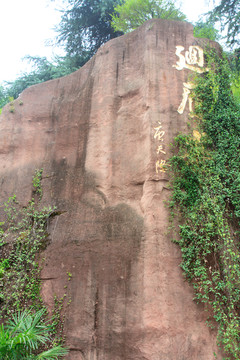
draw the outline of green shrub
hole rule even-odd
[[[45,351],[41,351],[39,348],[49,342],[50,338],[49,334],[52,328],[42,320],[44,310],[40,310],[34,314],[26,310],[25,311],[16,313],[12,318],[12,320],[8,321],[6,325],[1,324],[0,331],[0,351],[1,359],[8,360],[28,359],[31,360],[55,360],[67,354],[67,349],[60,346],[55,346]]]

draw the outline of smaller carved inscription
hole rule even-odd
[[[155,130],[154,139],[158,139],[159,141],[163,141],[163,137],[165,133],[165,131],[161,130],[162,126],[161,127],[161,122],[158,122],[159,126],[153,129]]]
[[[155,132],[154,135],[154,139],[158,141],[159,142],[163,142],[164,140],[165,131],[163,130],[162,129],[162,125],[160,121],[158,121],[158,126],[154,127]],[[155,170],[157,174],[160,172],[166,172],[166,167],[165,169],[166,164],[166,160],[162,159],[158,159],[155,164]],[[160,154],[166,155],[166,153],[164,150],[164,144],[162,143],[160,144],[158,144],[156,152],[157,155],[162,155]]]
[[[161,172],[166,172],[166,167],[165,169],[166,164],[166,160],[164,160],[160,159],[162,160],[157,160],[156,165],[156,173]]]
[[[163,149],[163,145],[159,145],[157,149],[157,154],[163,153],[161,154],[166,154],[166,153]]]

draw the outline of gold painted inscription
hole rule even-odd
[[[203,69],[204,63],[204,56],[203,49],[198,46],[191,46],[189,47],[189,51],[185,51],[185,55],[182,54],[183,50],[184,52],[184,47],[182,46],[176,46],[176,50],[175,54],[179,57],[179,60],[175,63],[177,64],[172,66],[179,70],[183,70],[184,68],[200,73],[206,72],[208,70],[204,68]]]
[[[165,131],[161,130],[162,126],[161,127],[161,122],[158,122],[159,126],[153,129],[155,130],[154,139],[158,139],[159,141],[163,141],[163,137],[165,133]]]
[[[191,97],[189,97],[190,93],[191,93],[191,89],[193,89],[193,84],[189,82],[187,83],[184,82],[183,85],[183,96],[182,101],[177,110],[179,114],[182,114],[184,111],[185,107],[187,103],[188,100],[189,102],[189,111],[192,112],[193,108],[193,101]]]
[[[178,70],[182,70],[185,68],[198,73],[203,73],[210,70],[208,68],[204,68],[204,53],[202,48],[198,46],[189,46],[189,50],[184,52],[185,48],[182,46],[176,46],[176,50],[175,54],[177,55],[179,59],[173,67]],[[193,108],[193,100],[189,96],[193,88],[193,84],[189,82],[183,84],[183,95],[181,103],[178,108],[178,113],[181,114],[184,112],[187,102],[189,102],[189,111],[192,112]]]
[[[157,149],[157,154],[161,154],[160,153],[166,154],[166,153],[163,149],[163,145],[159,145]]]
[[[166,155],[166,153],[164,150],[164,144],[162,143],[164,140],[165,131],[163,130],[162,129],[162,125],[160,121],[159,120],[156,127],[154,127],[154,139],[161,143],[162,144],[158,144],[156,152],[157,155]],[[155,170],[157,174],[160,172],[166,172],[166,167],[165,169],[166,164],[166,160],[160,158],[160,159],[157,160],[155,164]]]
[[[166,172],[165,165],[166,167],[166,160],[164,160],[160,159],[162,160],[157,160],[156,165],[156,173],[161,172]]]

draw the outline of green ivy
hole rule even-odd
[[[11,196],[2,206],[4,210],[4,221],[0,222],[0,316],[3,322],[7,322],[12,316],[24,311],[31,312],[42,311],[45,307],[41,298],[40,292],[41,288],[40,273],[42,264],[39,261],[40,252],[45,249],[49,241],[48,226],[51,218],[59,214],[53,206],[41,207],[42,187],[41,182],[43,170],[36,170],[32,184],[35,192],[38,196],[31,200],[26,206],[22,206],[17,199],[16,195]],[[51,322],[51,328],[57,331],[51,331],[51,340],[46,345],[47,348],[52,341],[52,345],[59,345],[64,341],[63,334],[63,322],[59,309],[58,314],[58,322],[56,326],[55,312]]]
[[[25,308],[31,305],[37,308],[41,307],[40,288],[40,279],[39,281],[40,266],[37,260],[38,253],[45,248],[48,240],[47,224],[50,217],[55,215],[55,208],[49,207],[45,207],[40,210],[38,210],[34,200],[30,201],[27,207],[22,207],[14,195],[4,204],[5,208],[6,220],[3,224],[0,234],[0,239],[3,243],[3,255],[0,261],[0,282],[1,291],[0,314],[6,316],[12,313]]]
[[[34,192],[39,195],[40,199],[42,196],[42,188],[41,184],[42,178],[43,169],[39,169],[41,170],[36,170],[32,180],[33,188],[34,188]]]
[[[195,291],[195,300],[205,304],[206,309],[209,313],[208,325],[218,329],[218,343],[226,355],[225,359],[240,359],[240,244],[239,240],[240,228],[240,109],[231,92],[231,75],[227,60],[212,50],[207,53],[207,66],[211,71],[197,77],[194,82],[196,86],[193,95],[195,103],[195,121],[192,125],[192,129],[199,132],[201,137],[197,139],[193,134],[185,135],[181,134],[175,139],[174,148],[174,154],[170,160],[172,171],[172,197],[170,203],[172,216],[177,216],[180,221],[179,232],[175,242],[179,244],[182,254],[182,261],[181,266],[188,281],[192,283]]]

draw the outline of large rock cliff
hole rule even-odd
[[[42,272],[42,296],[50,311],[53,307],[55,294],[60,298],[67,292],[68,302],[64,307],[66,340],[70,349],[69,360],[213,360],[215,351],[218,355],[215,334],[205,324],[206,316],[203,308],[193,302],[193,290],[184,279],[180,266],[181,256],[178,247],[171,242],[171,234],[168,228],[169,215],[166,203],[169,198],[167,160],[170,155],[170,144],[179,132],[186,131],[191,101],[188,97],[190,90],[188,78],[192,71],[203,72],[204,64],[201,49],[194,39],[192,27],[189,23],[160,20],[153,20],[131,33],[110,41],[99,49],[96,55],[80,70],[68,76],[31,87],[23,92],[14,103],[14,112],[9,112],[9,106],[5,107],[0,119],[0,148],[1,202],[14,192],[23,206],[32,198],[32,177],[36,169],[43,168],[43,204],[57,205],[58,216],[54,217],[49,225],[50,243],[43,255],[45,260]]]

